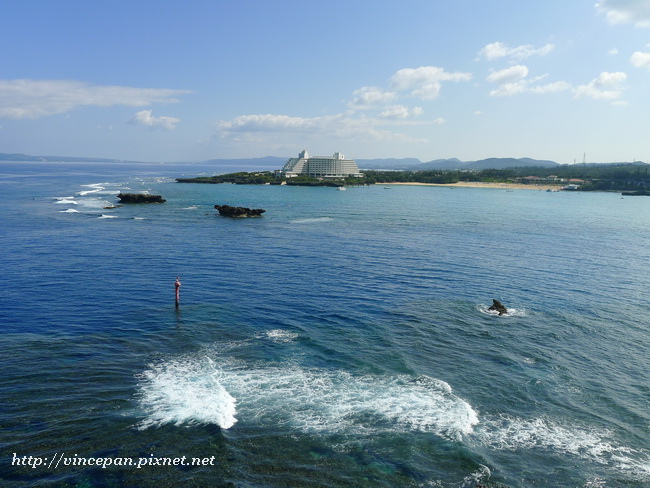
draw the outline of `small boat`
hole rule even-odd
[[[391,189],[391,187],[389,186],[384,186],[384,189]]]
[[[344,191],[347,189],[343,186],[340,186],[336,188],[338,189],[336,190],[340,191]]]

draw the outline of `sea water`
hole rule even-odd
[[[47,163],[0,163],[0,210],[3,289],[0,317],[0,485],[4,486],[136,487],[218,486],[243,487],[644,487],[650,485],[650,297],[650,199],[609,193],[518,191],[415,186],[329,188],[180,184],[173,178],[219,170],[199,166]],[[230,219],[217,215],[215,203],[266,209],[261,219]],[[116,206],[118,192],[162,194],[165,204]],[[506,317],[487,310],[494,297],[511,309]],[[182,278],[180,308],[174,307],[174,280]]]

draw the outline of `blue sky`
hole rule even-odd
[[[567,163],[586,161],[597,162],[650,160],[650,0],[400,0],[297,1],[293,0],[171,1],[4,0],[0,42],[0,152],[111,158],[147,161],[198,161],[215,158],[294,156],[305,147],[311,154],[326,155],[339,151],[355,159],[416,157],[423,161],[441,158],[529,157]]]

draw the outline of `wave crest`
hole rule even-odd
[[[224,363],[219,366],[208,358],[174,360],[151,367],[140,376],[139,393],[140,405],[147,417],[138,426],[144,428],[166,424],[187,425],[212,423],[228,430],[238,421],[268,426],[284,425],[306,433],[334,433],[354,435],[385,432],[402,433],[415,431],[432,433],[453,440],[461,440],[463,435],[471,433],[478,420],[477,414],[468,403],[454,395],[450,386],[443,381],[425,376],[356,376],[343,371],[330,371],[319,369],[304,369],[291,365],[276,367],[252,367],[238,363]]]
[[[169,424],[177,425],[216,424],[226,430],[236,423],[236,401],[220,383],[220,372],[209,358],[180,360],[154,365],[139,376],[138,394],[141,408],[146,411],[147,417],[137,426],[141,429]]]

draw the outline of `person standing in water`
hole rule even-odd
[[[181,286],[180,277],[177,276],[175,283],[175,305],[177,309],[179,307],[180,295],[180,288]]]

